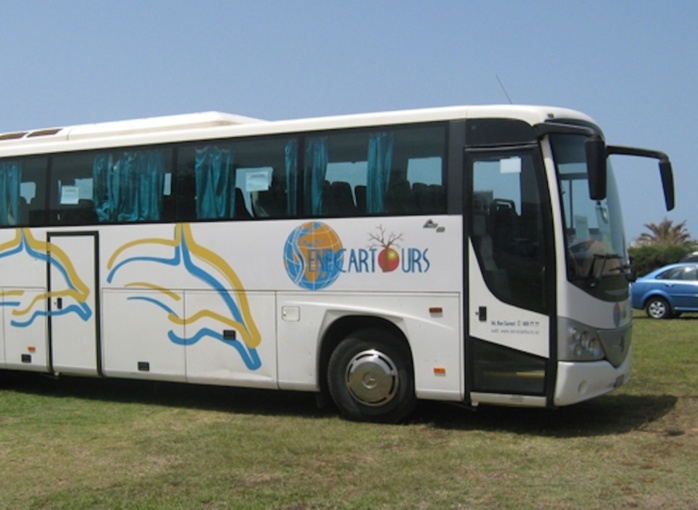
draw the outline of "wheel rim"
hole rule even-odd
[[[385,354],[376,350],[366,350],[355,355],[347,365],[346,378],[346,385],[353,398],[366,406],[381,406],[391,401],[396,395],[399,383],[398,371],[394,362]]]
[[[661,301],[652,301],[648,306],[648,310],[651,317],[656,318],[661,318],[665,316],[667,312],[667,308],[665,303]]]

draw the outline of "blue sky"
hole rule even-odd
[[[422,107],[509,102],[497,76],[515,103],[565,106],[589,113],[603,128],[609,143],[665,150],[672,159],[677,185],[677,209],[665,213],[656,164],[634,158],[615,159],[629,242],[645,230],[644,224],[669,219],[686,222],[691,235],[698,238],[698,172],[692,152],[698,132],[698,2],[691,0],[648,1],[438,0],[355,0],[351,1],[319,0],[106,0],[2,0],[0,22],[0,132],[213,110],[223,111],[271,120]]]

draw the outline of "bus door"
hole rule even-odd
[[[101,357],[99,339],[98,260],[98,238],[96,232],[54,232],[48,234],[48,279],[49,357],[51,370],[56,373],[69,373],[91,375],[101,374]]]
[[[551,219],[542,161],[535,145],[498,150],[486,149],[470,149],[466,151],[467,179],[470,209],[466,214],[469,223],[467,299],[468,333],[466,340],[466,383],[468,399],[471,403],[485,402],[507,404],[545,405],[548,392],[552,390],[555,363],[551,340],[554,288],[551,280],[554,276]]]

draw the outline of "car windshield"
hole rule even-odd
[[[585,135],[554,134],[550,137],[560,191],[564,220],[564,236],[566,248],[567,275],[570,282],[582,289],[602,299],[613,301],[626,299],[628,290],[628,284],[625,274],[627,266],[627,258],[620,205],[612,169],[609,161],[607,183],[607,198],[603,200],[592,200],[589,196],[589,182],[586,159],[585,144]]]

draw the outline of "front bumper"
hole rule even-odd
[[[609,361],[585,362],[577,362],[559,361],[557,369],[557,379],[553,402],[555,406],[564,406],[591,399],[610,392],[628,382],[631,377],[633,351],[631,347],[623,363],[616,368]]]

